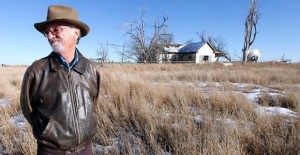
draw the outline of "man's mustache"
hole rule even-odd
[[[62,40],[58,38],[54,38],[50,40],[49,39],[50,44],[51,44],[56,41],[61,42]]]

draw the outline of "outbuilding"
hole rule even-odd
[[[181,44],[173,44],[163,45],[163,50],[160,56],[159,62],[161,63],[165,62],[180,63],[208,63],[217,61],[216,52],[216,50],[207,42],[195,42],[197,43]]]

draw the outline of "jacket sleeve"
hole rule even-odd
[[[24,116],[31,125],[32,125],[32,115],[33,109],[31,105],[30,95],[30,91],[33,77],[30,73],[29,69],[27,69],[24,75],[21,89],[20,100],[21,108]]]
[[[100,97],[100,92],[101,78],[100,72],[97,68],[97,89],[96,102],[99,101]]]

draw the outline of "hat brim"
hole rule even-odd
[[[89,33],[90,29],[88,25],[84,23],[77,20],[69,19],[53,19],[55,20],[50,20],[38,23],[35,23],[34,26],[39,32],[43,33],[45,31],[48,24],[56,22],[61,22],[70,24],[75,26],[81,30],[81,37],[83,37],[87,35]]]

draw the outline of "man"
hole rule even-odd
[[[27,70],[24,76],[21,92],[20,100],[23,114],[30,124],[33,130],[33,134],[37,141],[37,154],[43,155],[62,154],[77,154],[88,155],[92,154],[92,143],[91,141],[97,130],[96,115],[96,111],[95,106],[99,97],[100,81],[100,75],[93,63],[92,63],[82,55],[76,47],[81,37],[86,36],[89,32],[89,26],[82,22],[78,18],[77,11],[67,6],[54,5],[49,7],[46,21],[34,24],[34,27],[46,37],[53,50],[48,56],[34,62]]]

